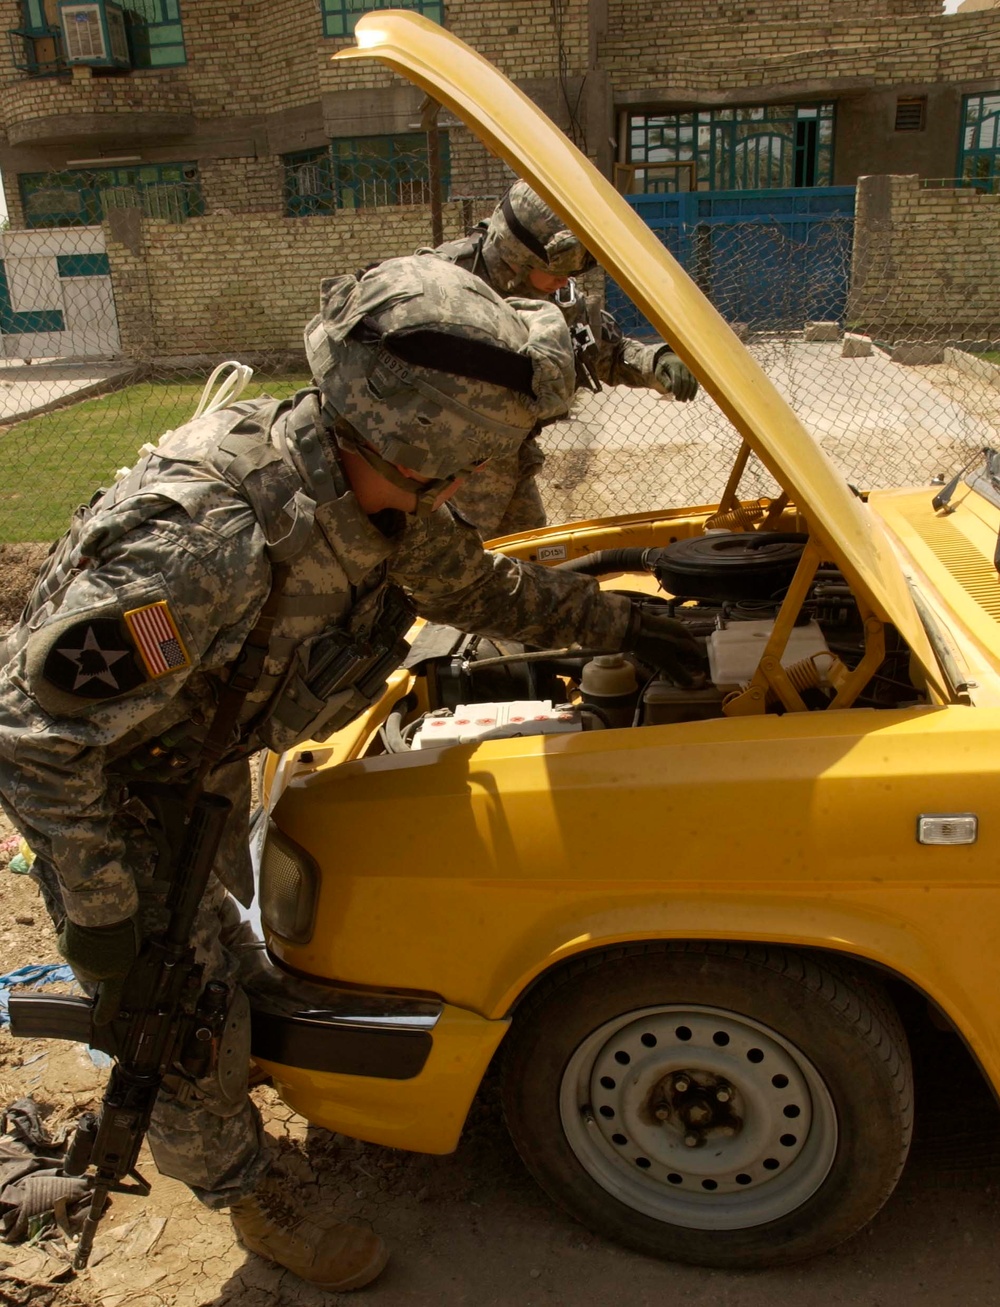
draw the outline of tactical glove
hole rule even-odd
[[[705,656],[683,622],[667,616],[659,607],[634,602],[628,630],[622,647],[624,651],[633,652],[643,662],[663,673],[680,685],[691,686],[696,676],[705,673]]]
[[[694,399],[698,391],[698,383],[693,375],[677,356],[667,349],[657,356],[654,366],[654,375],[657,381],[661,385],[679,401],[686,402]]]
[[[94,1023],[101,1026],[112,1020],[118,1012],[125,981],[138,954],[138,933],[134,921],[128,919],[108,926],[92,927],[78,925],[67,918],[58,939],[59,951],[82,982],[99,985],[94,1013]]]

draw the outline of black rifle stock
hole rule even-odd
[[[93,1003],[87,999],[27,993],[10,996],[11,1032],[18,1036],[74,1039],[107,1053],[115,1059],[99,1112],[82,1118],[63,1164],[67,1174],[81,1175],[92,1168],[95,1186],[73,1265],[85,1267],[108,1196],[112,1191],[146,1193],[150,1188],[134,1168],[163,1079],[178,1063],[195,1076],[207,1074],[227,1008],[226,987],[210,982],[200,1000],[202,966],[196,963],[190,938],[199,905],[212,869],[232,803],[221,796],[202,792],[194,804],[173,866],[167,904],[170,919],[163,933],[145,940],[126,982],[118,1016],[106,1026],[93,1024]],[[127,1177],[136,1181],[131,1187],[122,1183]]]

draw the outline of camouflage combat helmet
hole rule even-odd
[[[536,294],[527,279],[528,272],[534,268],[558,276],[576,276],[594,265],[594,261],[577,237],[525,181],[517,181],[497,206],[490,219],[481,251],[493,284],[504,293],[519,291]]]
[[[574,388],[573,351],[564,318],[556,307],[531,301],[505,301],[475,276],[432,253],[387,260],[358,278],[347,275],[322,282],[320,312],[305,328],[306,353],[338,442],[357,451],[390,482],[415,493],[417,484],[398,470],[402,467],[430,481],[417,497],[418,512],[425,512],[444,487],[490,458],[516,449],[541,420],[567,412]]]

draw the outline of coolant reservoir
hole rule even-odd
[[[605,655],[597,655],[584,665],[579,686],[583,703],[597,710],[597,715],[609,727],[627,727],[632,723],[638,698],[638,680],[634,665],[619,652]]]
[[[638,688],[638,681],[634,665],[620,653],[597,655],[585,664],[580,683],[580,689],[584,696],[593,696],[598,702],[602,699],[611,698],[615,699],[624,695],[634,695]]]
[[[716,687],[725,690],[736,690],[750,680],[756,670],[774,628],[774,622],[769,620],[735,622],[712,633],[707,642],[711,677]],[[819,625],[813,620],[806,625],[794,627],[779,661],[786,668],[804,659],[815,659],[820,684],[826,684],[826,674],[833,658]]]

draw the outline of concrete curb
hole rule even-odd
[[[0,420],[0,430],[7,430],[31,418],[39,416],[70,406],[87,399],[101,396],[136,383],[149,375],[148,364],[135,364],[117,370],[87,385],[66,393],[46,402],[24,410],[6,419]]]
[[[963,350],[952,347],[944,347],[944,362],[967,374],[983,381],[995,388],[1000,389],[1000,367]]]

